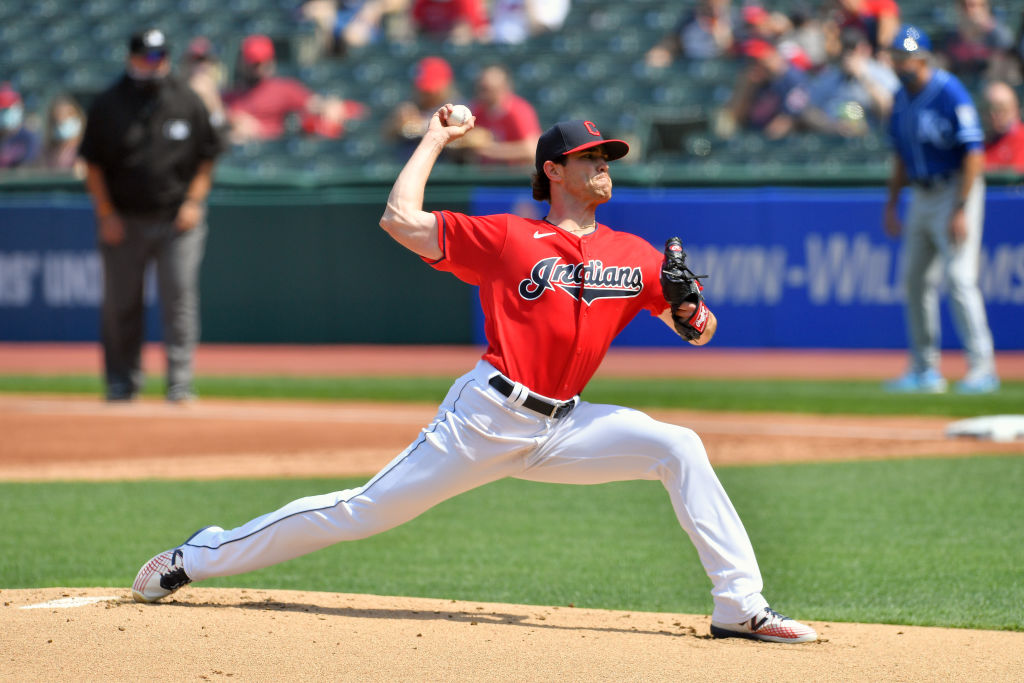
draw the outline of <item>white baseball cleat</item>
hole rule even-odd
[[[140,569],[132,585],[132,593],[136,602],[152,603],[170,595],[191,582],[183,567],[183,554],[180,547],[162,552],[151,559]]]
[[[748,620],[738,624],[721,624],[713,621],[710,628],[711,634],[715,638],[738,637],[771,642],[784,643],[798,643],[809,642],[817,640],[817,633],[810,627],[787,617],[775,611],[768,606]]]

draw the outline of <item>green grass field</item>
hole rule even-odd
[[[759,555],[767,598],[780,610],[805,619],[1024,630],[1024,527],[1020,504],[1024,483],[1024,458],[1017,455],[719,468],[719,474],[742,517]],[[687,613],[710,612],[710,585],[659,484],[635,482],[588,487],[554,486],[506,479],[445,502],[408,524],[370,539],[342,544],[259,572],[208,581],[201,585],[317,590]],[[0,484],[0,588],[59,586],[128,586],[141,562],[205,525],[235,526],[299,497],[361,485],[362,479],[263,480]],[[1019,412],[1024,404],[1024,383],[1011,383],[992,397],[887,396],[872,382],[774,382],[598,380],[587,390],[588,399],[643,406],[826,413],[971,415]],[[203,396],[438,401],[451,378],[389,379],[206,378],[198,383]],[[96,378],[2,377],[0,392],[100,393]]]
[[[1024,382],[1005,382],[999,392],[983,396],[937,395],[894,395],[882,391],[880,382],[862,381],[674,379],[616,379],[593,379],[584,395],[587,400],[640,407],[682,408],[700,410],[759,411],[834,414],[898,415],[903,414],[963,417],[987,414],[1020,413],[1024,408]],[[210,397],[330,400],[417,401],[439,403],[452,382],[452,377],[215,377],[200,377],[196,387],[201,396]],[[39,392],[102,395],[99,377],[90,376],[0,376],[0,393]],[[146,385],[146,395],[161,396],[162,387],[154,378]]]
[[[985,457],[758,467],[725,467],[718,470],[754,542],[766,583],[766,595],[778,608],[809,619],[1024,630],[1024,529],[1020,522],[1020,493],[1024,488],[1024,457]],[[258,572],[208,581],[204,585],[332,591],[703,614],[711,611],[710,586],[658,483],[634,482],[588,487],[555,486],[506,479],[445,502],[409,524],[369,539],[343,544]],[[299,497],[360,485],[362,480],[312,480],[188,482],[164,481],[94,483],[0,484],[0,586],[7,588],[51,586],[129,586],[137,568],[154,553],[182,541],[195,529],[213,523],[232,527]]]

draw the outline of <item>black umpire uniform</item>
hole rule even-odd
[[[131,37],[126,73],[109,88],[97,96],[90,109],[80,151],[87,164],[86,184],[95,205],[104,275],[101,333],[105,365],[106,395],[109,400],[132,400],[142,388],[141,350],[144,339],[144,276],[148,262],[155,261],[167,365],[167,399],[175,402],[193,398],[193,356],[199,336],[198,278],[207,229],[205,217],[206,198],[210,188],[213,162],[223,144],[201,99],[183,82],[171,75],[167,42],[162,32],[150,28]]]

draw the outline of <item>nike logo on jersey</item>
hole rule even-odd
[[[537,229],[533,235],[534,239],[538,239],[556,234],[556,232],[548,232],[542,233]]]
[[[581,300],[589,305],[595,300],[605,298],[625,298],[638,296],[643,288],[642,272],[640,267],[620,266],[605,267],[601,260],[592,260],[585,264],[560,263],[561,257],[551,257],[538,261],[531,270],[530,277],[521,281],[517,290],[522,298],[529,301],[536,300],[546,291],[553,290],[557,287],[577,300]]]

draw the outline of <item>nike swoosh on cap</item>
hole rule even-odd
[[[541,233],[538,229],[533,235],[534,239],[539,239],[548,236],[555,235],[557,232],[549,232]]]

